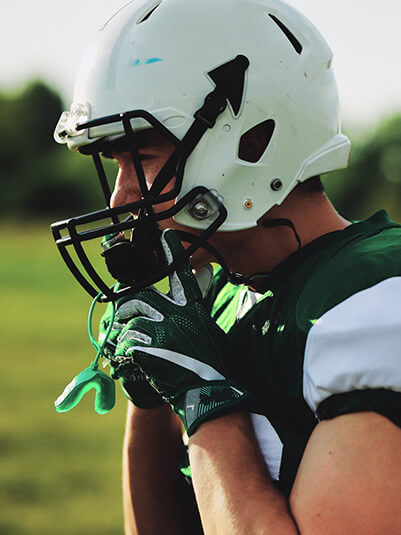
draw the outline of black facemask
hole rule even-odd
[[[239,113],[243,96],[245,72],[250,64],[245,56],[240,55],[208,73],[216,88],[206,96],[204,103],[194,114],[194,121],[181,141],[151,114],[141,109],[93,120],[76,126],[77,131],[113,124],[121,123],[124,131],[123,141],[130,153],[143,199],[118,207],[110,208],[111,193],[100,155],[110,145],[110,141],[100,140],[79,150],[92,155],[107,205],[105,209],[54,223],[51,227],[58,249],[71,272],[86,291],[93,297],[103,293],[102,300],[109,301],[137,291],[158,281],[170,274],[202,246],[212,253],[221,264],[227,269],[223,259],[207,241],[223,224],[228,214],[221,201],[207,188],[200,186],[194,188],[167,209],[160,210],[160,204],[177,198],[181,190],[186,162],[206,131],[214,126],[217,119],[229,102],[235,115]],[[206,229],[198,236],[189,233],[179,232],[180,238],[190,244],[172,264],[168,266],[161,248],[158,222],[173,217],[181,210],[195,210],[200,203],[206,208],[206,217],[210,222]],[[145,120],[172,143],[176,148],[148,189],[132,124],[137,119]],[[97,238],[102,238],[103,255],[112,277],[121,283],[118,288],[108,285],[99,274],[83,248],[83,244]],[[71,256],[70,247],[75,251],[78,262]],[[131,232],[130,238],[123,237],[126,230]],[[171,188],[165,193],[161,193],[167,186]],[[134,219],[132,213],[139,214]]]

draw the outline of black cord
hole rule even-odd
[[[297,241],[299,250],[302,246],[301,240],[299,235],[296,230],[295,226],[292,221],[288,219],[280,218],[276,219],[270,219],[272,220],[267,219],[262,222],[262,225],[266,228],[285,226],[290,227],[293,232]]]
[[[223,269],[229,282],[235,285],[251,285],[254,280],[258,278],[265,278],[269,276],[270,272],[264,272],[256,273],[248,277],[246,277],[239,273],[232,273],[230,272],[227,264],[221,254],[212,246],[207,242],[200,247],[209,251],[216,259]],[[282,218],[282,219],[263,220],[262,224],[265,228],[269,228],[283,226],[287,226],[292,229],[298,244],[298,251],[302,246],[300,237],[296,230],[295,225],[290,220]],[[182,231],[177,231],[178,234],[181,240],[191,243],[198,237],[190,233]]]
[[[262,225],[266,228],[273,228],[282,226],[286,226],[290,228],[293,232],[295,237],[298,244],[298,250],[301,249],[302,245],[300,237],[296,230],[295,226],[292,221],[282,218],[275,219],[267,220],[262,221]],[[259,278],[266,278],[270,276],[270,272],[259,272],[247,277],[243,276],[242,274],[236,273],[230,273],[229,278],[230,282],[234,284],[241,284],[252,285],[253,281]]]

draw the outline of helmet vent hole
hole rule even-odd
[[[252,163],[257,163],[266,151],[269,145],[273,135],[275,127],[275,120],[269,119],[255,126],[243,134],[241,137],[239,145],[238,156],[240,160]]]
[[[161,2],[160,0],[157,4],[152,6],[137,22],[138,25],[148,20],[151,16],[161,4]]]
[[[292,32],[288,29],[288,27],[283,24],[283,22],[278,19],[275,15],[269,14],[269,16],[277,25],[282,31],[288,39],[298,54],[302,54],[303,47],[302,45]]]

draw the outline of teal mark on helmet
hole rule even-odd
[[[148,59],[145,61],[141,61],[140,59],[136,59],[133,64],[134,67],[141,65],[146,65],[155,63],[163,61],[163,59],[155,57]]]

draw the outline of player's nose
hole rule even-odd
[[[134,202],[139,200],[143,197],[138,183],[136,178],[135,173],[129,172],[125,169],[120,169],[117,176],[115,183],[114,189],[111,197],[110,204],[111,207],[115,207]]]

